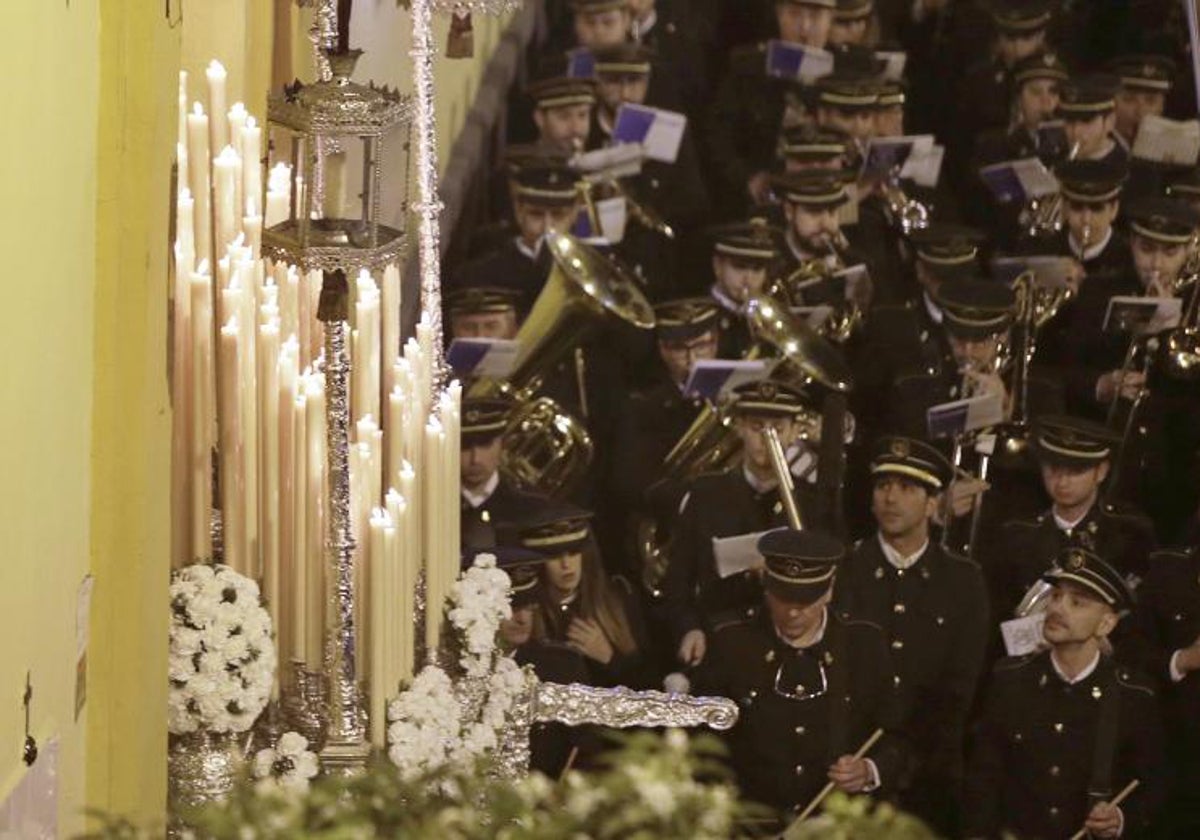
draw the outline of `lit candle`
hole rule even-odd
[[[231,146],[225,146],[213,162],[213,179],[214,213],[217,249],[223,252],[233,243],[240,232],[241,214],[237,212],[236,182],[237,182],[240,160]]]
[[[178,194],[176,210],[176,270],[179,275],[188,279],[195,268],[196,252],[194,218],[195,202],[188,187],[181,187]]]
[[[386,505],[397,532],[387,598],[389,622],[388,692],[395,692],[402,681],[410,681],[413,675],[414,646],[413,641],[413,615],[415,603],[415,556],[411,553],[412,535],[414,528],[407,498],[394,490],[388,490]]]
[[[186,155],[188,139],[187,128],[187,81],[188,75],[186,71],[181,70],[179,74],[178,97],[178,108],[177,147],[182,149]],[[183,179],[183,168],[181,164],[180,171],[180,178]]]
[[[172,407],[172,452],[171,473],[172,479],[171,562],[176,568],[190,563],[192,546],[191,449],[193,442],[191,433],[193,389],[192,380],[192,358],[191,275],[190,256],[183,253],[182,241],[175,244],[176,257],[172,279],[173,332],[172,339],[171,401]]]
[[[309,539],[308,533],[309,519],[307,496],[308,475],[307,456],[307,387],[308,373],[298,378],[296,399],[293,404],[293,503],[292,526],[293,541],[291,587],[292,636],[290,652],[292,661],[307,663],[308,625],[310,620],[308,614],[309,600],[307,590]]]
[[[245,555],[245,490],[243,470],[244,447],[241,408],[243,389],[240,374],[240,326],[235,314],[220,330],[220,412],[218,420],[219,437],[221,505],[222,512],[224,563],[240,573],[246,574],[248,559]]]
[[[187,116],[188,134],[188,182],[194,202],[194,229],[195,251],[198,260],[213,260],[211,229],[210,186],[209,122],[199,102],[193,104],[193,112]]]
[[[189,284],[192,325],[190,336],[192,344],[190,358],[192,366],[191,379],[193,392],[191,403],[192,416],[190,426],[192,441],[189,454],[189,465],[192,507],[191,527],[192,545],[189,559],[202,560],[212,557],[211,529],[212,495],[212,449],[215,420],[212,290],[207,261],[201,261],[197,271],[191,275]]]
[[[282,625],[281,594],[281,565],[279,540],[280,512],[280,461],[279,410],[280,400],[279,377],[280,349],[279,321],[272,317],[269,322],[259,327],[257,352],[258,378],[259,463],[259,533],[263,570],[263,593],[277,636]],[[277,697],[279,684],[279,669],[277,669],[274,689]]]
[[[306,536],[308,544],[306,594],[307,634],[304,660],[312,671],[323,670],[325,611],[324,595],[326,586],[325,561],[326,516],[325,505],[327,494],[326,475],[325,400],[325,376],[314,372],[306,382],[307,458],[308,483],[307,489],[308,523],[306,527]]]
[[[250,212],[251,201],[255,209],[262,209],[264,200],[262,182],[262,152],[261,147],[262,131],[253,116],[248,116],[245,126],[240,129],[241,137],[241,152],[243,167],[243,192],[245,203],[244,207],[247,215],[256,215]]]
[[[358,299],[355,305],[355,352],[354,363],[355,387],[352,396],[355,419],[368,415],[380,417],[380,293],[372,277],[364,269],[357,278],[356,287]]]
[[[391,521],[386,511],[375,508],[370,512],[368,564],[365,593],[361,588],[358,602],[367,601],[368,626],[360,628],[358,639],[366,636],[368,640],[369,662],[363,663],[368,666],[369,698],[368,716],[372,744],[381,748],[386,746],[386,650],[385,616],[387,608],[384,598],[386,594],[384,579],[386,564],[386,532],[391,530]]]
[[[253,213],[242,218],[242,228],[252,252],[252,256],[254,260],[259,260],[261,256],[261,247],[263,224],[263,216]]]
[[[269,174],[265,210],[265,225],[269,228],[289,219],[291,179],[291,167],[285,163],[277,163],[271,170]]]
[[[238,153],[242,154],[241,142],[242,136],[242,131],[247,124],[249,116],[244,104],[236,101],[228,110],[227,114],[228,136],[226,142],[233,146]]]
[[[399,266],[392,264],[385,267],[381,291],[381,369],[382,381],[381,394],[390,395],[394,387],[393,366],[400,355],[401,281]]]
[[[389,395],[386,419],[386,446],[384,483],[389,486],[395,486],[398,481],[399,469],[405,458],[404,445],[404,391],[397,385]]]
[[[277,631],[278,661],[285,664],[293,654],[296,622],[294,590],[295,579],[302,566],[296,562],[297,539],[296,500],[296,409],[298,378],[298,345],[293,334],[282,343],[277,364],[278,388],[277,398],[279,463],[278,472],[279,502],[278,506],[279,526],[278,536],[279,556],[280,605],[281,621]]]
[[[209,100],[209,113],[211,117],[210,132],[210,143],[212,148],[219,149],[229,143],[229,134],[226,122],[226,90],[227,74],[225,68],[215,58],[208,66],[206,72]]]

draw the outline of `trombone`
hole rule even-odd
[[[1020,215],[1019,223],[1025,230],[1029,237],[1036,238],[1051,236],[1061,231],[1063,226],[1062,211],[1062,196],[1061,190],[1046,196],[1031,199]],[[1077,157],[1081,144],[1077,141],[1072,146],[1066,160],[1071,161]]]
[[[763,433],[772,467],[778,483],[778,489],[790,527],[800,531],[803,527],[801,515],[795,500],[795,487],[793,477],[780,439],[777,431],[772,425],[767,425]]]

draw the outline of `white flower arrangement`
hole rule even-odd
[[[281,736],[274,748],[263,749],[254,754],[253,775],[260,791],[276,790],[285,793],[304,793],[309,789],[310,781],[317,775],[319,768],[317,755],[308,749],[308,740],[298,733],[290,731]]]
[[[512,616],[509,575],[498,569],[493,555],[480,555],[452,587],[448,615],[459,642],[461,677],[456,683],[440,666],[428,665],[389,706],[388,755],[407,780],[447,766],[465,767],[498,748],[514,705],[526,689],[527,674],[510,658],[499,653],[495,644],[501,621]],[[478,709],[468,700],[468,694],[485,698]]]
[[[196,564],[174,572],[170,589],[171,611],[168,666],[169,670],[168,727],[171,734],[187,734],[201,729],[216,733],[244,732],[251,727],[269,700],[276,661],[270,617],[260,605],[259,588],[254,581],[223,565]]]

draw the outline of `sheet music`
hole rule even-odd
[[[1148,114],[1140,125],[1131,153],[1134,158],[1154,162],[1175,165],[1195,165],[1200,154],[1200,121],[1195,120],[1183,121],[1176,121]]]

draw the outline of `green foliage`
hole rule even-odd
[[[785,840],[934,840],[938,836],[917,818],[898,810],[886,803],[875,804],[867,797],[851,797],[835,791],[823,803],[823,810],[820,815],[788,827],[783,836]]]

